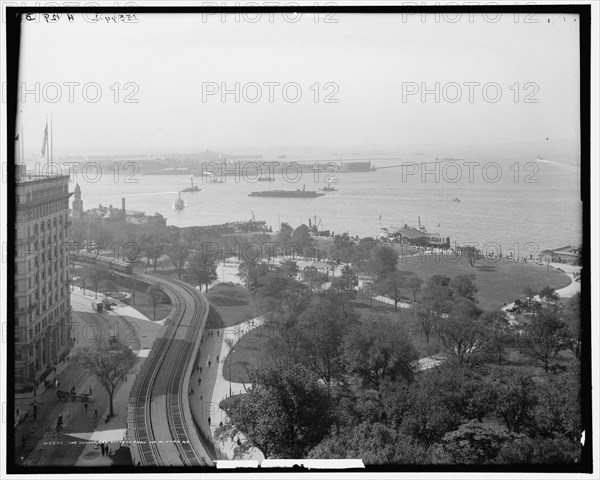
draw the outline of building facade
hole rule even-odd
[[[54,366],[68,354],[72,342],[70,291],[68,237],[70,223],[69,218],[69,176],[53,176],[29,173],[19,166],[16,179],[15,286],[15,388],[17,392],[30,389],[48,375]]]

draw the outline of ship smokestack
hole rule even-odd
[[[123,196],[122,201],[122,212],[124,216],[126,212],[126,200]]]

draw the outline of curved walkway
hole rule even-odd
[[[194,370],[190,382],[190,405],[195,422],[205,435],[212,439],[215,430],[226,418],[226,412],[219,407],[220,402],[231,395],[243,394],[248,386],[241,383],[227,381],[224,377],[223,372],[226,367],[224,363],[230,350],[225,339],[231,339],[234,347],[247,332],[263,324],[264,320],[261,316],[234,326],[219,329],[205,330],[200,347],[199,363]],[[216,446],[223,456],[232,459],[236,445],[233,439],[214,446]],[[258,449],[253,449],[245,458],[254,460],[261,461],[265,458]]]

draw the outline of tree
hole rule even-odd
[[[103,282],[109,278],[109,271],[107,267],[101,264],[95,264],[84,267],[84,273],[81,275],[88,278],[95,291],[95,299],[97,299],[98,290]]]
[[[81,288],[83,289],[83,293],[85,296],[86,292],[86,286],[89,280],[90,280],[89,275],[90,271],[89,270],[89,266],[84,266],[86,267],[80,267],[78,270],[79,280],[81,284]]]
[[[193,278],[201,290],[202,286],[205,286],[206,292],[211,284],[218,279],[217,269],[217,265],[214,257],[206,255],[205,253],[195,253],[189,260],[186,270],[189,276]]]
[[[534,315],[530,323],[525,328],[524,342],[531,355],[542,362],[547,373],[550,364],[558,355],[559,351],[571,348],[573,342],[567,324],[559,318],[556,312],[548,311],[543,311]]]
[[[476,287],[473,282],[475,275],[471,274],[469,275],[460,275],[453,277],[449,284],[450,289],[452,290],[455,296],[465,298],[474,302],[477,302],[475,296],[478,291]]]
[[[146,294],[149,295],[151,304],[153,305],[153,319],[156,320],[156,307],[161,303],[163,294],[162,288],[158,282],[156,282],[148,287]]]
[[[348,264],[351,262],[355,254],[356,245],[347,232],[340,234],[334,236],[333,244],[335,248],[334,255],[336,259],[340,262]]]
[[[413,380],[415,365],[418,356],[403,327],[397,320],[384,316],[376,316],[368,319],[352,328],[344,338],[343,348],[343,357],[347,372],[359,378],[364,386],[377,388],[382,381],[387,380],[395,381],[403,378],[409,382]]]
[[[530,307],[534,296],[536,295],[536,291],[530,286],[528,286],[524,288],[524,293],[526,297],[527,302],[527,306]]]
[[[130,347],[119,341],[109,345],[108,342],[96,342],[90,345],[81,346],[76,348],[72,355],[73,361],[97,377],[106,390],[109,396],[109,404],[110,408],[109,413],[110,418],[114,415],[113,401],[114,393],[119,385],[134,366],[137,360],[136,356]]]
[[[431,336],[434,331],[437,324],[438,317],[430,310],[419,305],[411,310],[419,326],[420,332],[425,336],[427,345],[429,345]]]
[[[423,280],[419,277],[415,275],[414,275],[407,278],[405,285],[412,292],[413,296],[413,301],[416,302],[416,295],[419,291],[421,288],[423,284]]]
[[[479,316],[481,312],[472,301],[462,299],[456,302],[452,311],[447,317],[440,319],[437,325],[437,332],[445,348],[446,353],[457,361],[459,365],[471,365],[480,361],[482,355],[485,351],[489,341],[486,327]]]
[[[357,287],[358,287],[358,277],[355,272],[350,266],[347,265],[342,268],[340,277],[332,281],[332,288],[339,291],[344,294],[350,294],[354,295]]]
[[[539,293],[540,298],[545,299],[547,302],[548,307],[550,306],[550,302],[553,301],[557,301],[560,297],[556,292],[554,288],[549,286],[545,286]]]
[[[502,354],[505,345],[512,335],[512,329],[508,319],[503,311],[496,311],[492,312],[485,312],[481,317],[481,321],[487,331],[489,343],[489,345],[497,354],[497,360],[500,364],[502,360]]]
[[[394,301],[394,310],[397,311],[398,310],[397,305],[401,297],[402,290],[405,286],[406,277],[402,273],[398,271],[392,271],[387,273],[385,277],[379,282],[379,287],[382,294],[390,296]]]
[[[435,448],[433,454],[433,463],[446,463],[480,465],[494,463],[498,454],[504,446],[516,436],[510,433],[505,427],[501,426],[483,424],[475,420],[469,420],[459,426],[457,430],[445,434],[441,442]]]
[[[552,437],[563,436],[574,442],[581,442],[581,397],[579,368],[577,366],[557,375],[547,374],[545,380],[538,388],[538,402],[534,410],[534,420],[535,430],[544,437]]]
[[[301,358],[304,364],[321,378],[327,385],[331,384],[332,380],[339,377],[342,371],[341,358],[341,348],[344,334],[356,321],[356,316],[343,298],[326,294],[320,296],[318,302],[310,307],[299,316],[298,329],[302,333],[300,341]]]
[[[268,265],[264,262],[255,262],[243,259],[238,266],[238,275],[253,295],[255,295],[257,290],[262,284],[269,270]]]
[[[308,256],[311,250],[314,245],[314,241],[310,233],[308,226],[302,224],[294,230],[291,237],[291,240],[300,252],[301,250],[304,256]]]
[[[294,231],[292,227],[287,223],[283,222],[281,224],[279,233],[277,235],[277,241],[280,247],[282,248],[291,241],[292,234]]]
[[[178,275],[178,279],[180,280],[185,268],[186,261],[190,254],[189,250],[183,244],[176,241],[175,243],[171,244],[167,250],[167,254],[175,267],[177,271]]]
[[[395,271],[397,267],[398,255],[394,249],[388,246],[379,245],[373,249],[369,257],[368,266],[369,273],[373,275],[374,279],[378,280],[386,276],[390,272]]]
[[[509,431],[519,433],[523,427],[532,423],[534,408],[537,403],[537,397],[535,393],[535,386],[531,375],[522,369],[514,368],[510,368],[496,371],[492,374],[489,379],[496,393],[496,396],[494,404],[496,413],[502,418],[506,426]]]
[[[449,277],[440,275],[434,275],[427,280],[422,291],[421,299],[422,303],[438,320],[441,319],[443,314],[447,314],[451,312],[453,307],[453,292],[449,287],[451,279]]]
[[[102,282],[102,292],[105,296],[105,300],[107,300],[109,295],[114,292],[116,291],[117,287],[115,283],[112,279],[108,278]]]
[[[223,426],[217,429],[214,435],[222,440],[242,432],[246,438],[240,446],[243,451],[253,447],[258,448],[266,458],[304,458],[322,439],[327,433],[332,421],[329,396],[325,387],[318,383],[317,377],[302,365],[285,362],[265,363],[261,368],[250,372],[251,386],[247,389],[247,393],[235,399],[227,410],[228,416]]]
[[[295,279],[297,276],[299,272],[299,268],[296,262],[291,260],[287,260],[283,262],[282,262],[280,267],[282,272],[289,277]]]
[[[412,438],[380,422],[372,423],[367,420],[357,425],[340,428],[334,427],[330,433],[310,452],[309,458],[318,458],[329,459],[333,458],[346,459],[361,458],[366,465],[381,464],[417,464],[423,462],[425,458],[425,450],[414,442]]]
[[[459,248],[461,255],[464,255],[468,262],[471,267],[475,267],[474,266],[476,262],[479,257],[479,252],[476,248],[475,246],[470,245],[466,245]]]

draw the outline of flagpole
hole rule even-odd
[[[21,154],[21,158],[20,160],[23,165],[25,162],[25,157],[24,142],[24,138],[23,125],[21,122],[21,129],[20,142]]]

